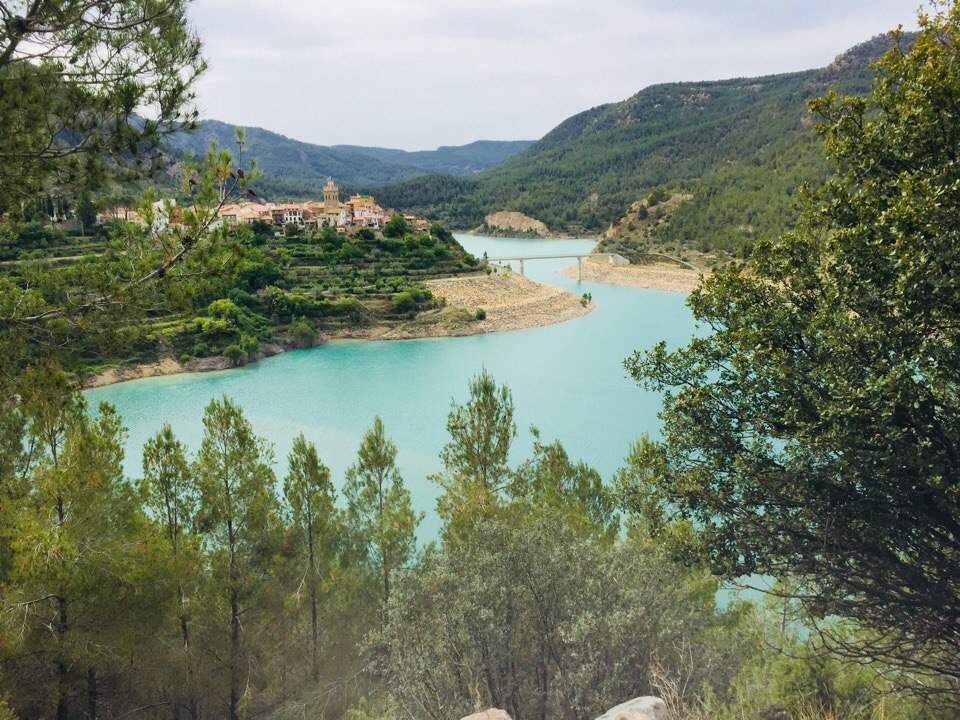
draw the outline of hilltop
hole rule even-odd
[[[256,158],[263,175],[257,184],[266,194],[290,197],[308,197],[330,177],[335,177],[347,187],[357,189],[398,182],[431,173],[441,172],[456,176],[466,176],[488,168],[529,146],[529,141],[478,141],[462,146],[445,146],[432,150],[411,152],[389,148],[354,146],[324,146],[296,140],[259,127],[246,128],[244,157]],[[167,140],[167,147],[174,156],[190,152],[202,155],[211,143],[235,152],[235,125],[217,120],[203,120],[194,132],[176,134]]]
[[[379,147],[368,147],[352,145],[335,145],[333,149],[347,151],[377,159],[390,164],[411,167],[426,173],[442,173],[458,176],[469,176],[493,166],[529,147],[534,141],[501,141],[479,140],[462,146],[440,146],[436,150],[410,151]]]
[[[805,102],[832,89],[848,93],[865,91],[871,74],[868,64],[892,45],[888,36],[879,36],[842,54],[829,67],[792,73],[720,81],[674,83],[651,86],[623,101],[596,107],[569,118],[524,151],[471,178],[434,174],[378,188],[377,195],[390,205],[440,219],[458,228],[477,227],[487,214],[503,210],[521,212],[545,223],[550,229],[570,233],[598,234],[621,218],[633,203],[659,186],[693,196],[677,210],[659,241],[698,246],[702,250],[720,249],[733,253],[743,252],[759,234],[782,231],[793,218],[792,192],[802,183],[823,181],[829,170]]]

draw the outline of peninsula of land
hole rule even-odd
[[[583,316],[595,308],[595,304],[553,285],[541,284],[508,270],[498,273],[430,280],[426,283],[435,297],[443,299],[443,307],[418,314],[413,320],[369,327],[343,328],[318,335],[317,343],[335,339],[390,340],[459,336],[515,330],[550,325]],[[177,374],[223,370],[235,367],[225,355],[214,355],[181,362],[170,356],[152,362],[124,365],[89,374],[82,380],[85,388],[100,387],[124,381]],[[293,344],[263,343],[254,357],[254,362],[295,348]]]

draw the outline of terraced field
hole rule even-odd
[[[347,235],[327,229],[321,232],[242,229],[199,251],[168,275],[159,286],[125,299],[140,306],[138,313],[125,319],[125,342],[106,353],[93,337],[70,338],[74,349],[66,364],[80,371],[120,364],[152,362],[168,356],[184,363],[196,358],[225,356],[232,365],[243,364],[279,347],[312,345],[320,336],[366,327],[387,327],[412,320],[418,313],[443,307],[443,300],[435,298],[425,283],[429,280],[477,273],[483,263],[465,251],[448,230],[435,225],[428,232],[394,229],[389,236],[367,229]],[[85,284],[95,268],[101,273],[106,268],[118,287],[137,274],[133,267],[156,267],[165,251],[142,238],[142,231],[119,224],[92,237],[71,237],[53,230],[26,226],[18,236],[0,241],[0,278],[35,290],[38,307],[59,303],[65,294],[83,298],[92,291]]]

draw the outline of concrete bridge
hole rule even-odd
[[[578,268],[578,281],[582,280],[582,260],[585,258],[592,258],[605,257],[609,258],[609,262],[614,265],[628,265],[629,261],[621,255],[614,253],[588,253],[526,255],[522,256],[510,256],[490,257],[486,258],[488,262],[502,265],[508,262],[518,262],[520,267],[520,274],[525,275],[525,261],[548,259],[576,259]]]

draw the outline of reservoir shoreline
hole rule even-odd
[[[345,328],[319,333],[317,345],[333,340],[399,340],[470,336],[549,326],[584,316],[595,309],[595,302],[582,303],[579,287],[564,289],[541,276],[537,282],[510,270],[491,274],[431,280],[426,283],[435,296],[445,300],[445,307],[423,313],[411,320],[393,324],[359,328]],[[699,284],[701,275],[693,270],[663,263],[648,265],[612,266],[602,258],[588,258],[582,264],[582,280],[585,282],[688,294]],[[209,356],[181,362],[173,357],[166,357],[150,362],[129,364],[102,370],[82,377],[81,384],[84,389],[100,388],[137,379],[226,370],[234,368],[224,356]],[[295,348],[294,344],[264,343],[247,366]],[[556,269],[556,276],[577,280],[577,265]],[[503,241],[489,236],[473,236],[470,241]],[[552,238],[542,242],[564,242],[563,238]],[[477,311],[483,309],[483,318],[479,320]]]
[[[604,258],[588,258],[583,261],[580,270],[582,281],[641,288],[653,290],[661,290],[688,294],[698,287],[702,278],[707,275],[685,267],[666,263],[612,265]],[[558,274],[563,277],[578,280],[578,266],[574,264],[558,270]]]
[[[358,328],[346,328],[319,334],[317,345],[331,340],[401,340],[446,337],[459,337],[547,326],[584,316],[596,307],[592,302],[583,302],[576,295],[552,284],[539,283],[508,270],[490,275],[437,279],[426,283],[435,296],[444,300],[444,307],[422,313],[412,320],[397,324]],[[171,356],[150,362],[128,364],[85,375],[81,384],[84,389],[97,388],[138,379],[225,370],[233,367],[225,356],[210,356],[181,362]],[[249,365],[295,348],[292,344],[269,343],[261,346]]]

